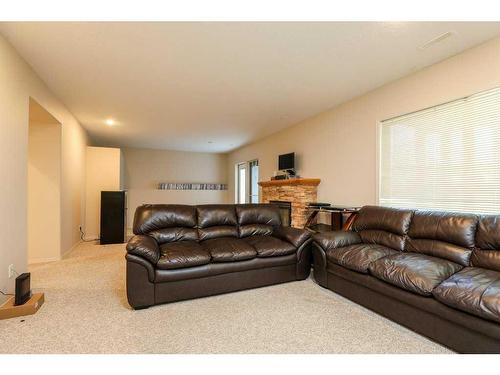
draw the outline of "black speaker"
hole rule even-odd
[[[101,194],[100,231],[100,244],[113,244],[125,242],[126,210],[125,200],[126,200],[126,191],[102,191]]]
[[[28,301],[31,297],[30,280],[30,273],[23,273],[16,278],[15,283],[15,305],[17,306],[22,305]]]

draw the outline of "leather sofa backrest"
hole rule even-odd
[[[353,224],[352,229],[359,233],[364,243],[376,244],[388,247],[400,251],[404,251],[405,238],[408,231],[413,214],[413,210],[391,208],[376,206],[363,206],[360,210]]]
[[[478,222],[478,216],[471,214],[467,214],[447,212],[419,211],[414,214],[408,234],[405,250],[409,252],[415,252],[446,259],[465,266],[469,265],[472,252],[475,245],[475,234]]]
[[[198,219],[198,231],[200,240],[205,240],[222,237],[238,237],[238,224],[236,214],[235,205],[200,205],[196,207]]]
[[[137,207],[134,217],[133,233],[137,235],[142,234],[151,235],[160,244],[176,241],[189,240],[198,240],[198,232],[196,228],[197,223],[196,210],[194,206],[182,205],[148,204]]]
[[[471,258],[471,262],[473,266],[494,270],[500,272],[500,216],[490,215],[480,217],[476,234],[476,247]]]
[[[239,228],[239,237],[247,237],[253,235],[268,235],[272,234],[275,228],[281,225],[281,221],[279,208],[277,206],[270,204],[240,204],[235,206]]]

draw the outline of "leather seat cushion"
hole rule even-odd
[[[291,244],[272,236],[266,235],[257,235],[255,236],[246,237],[244,241],[251,245],[257,251],[258,257],[271,257],[288,255],[296,252],[296,248]]]
[[[414,253],[400,253],[376,260],[369,265],[369,272],[377,278],[404,289],[425,296],[430,296],[434,288],[464,267],[460,265],[444,259],[433,257],[427,255]]]
[[[211,257],[208,251],[194,241],[182,241],[178,242],[174,242],[165,244],[160,246],[161,255],[156,268],[163,269],[175,269],[202,265],[210,263]]]
[[[381,258],[394,254],[398,254],[399,252],[381,245],[369,244],[357,244],[344,247],[331,249],[326,252],[326,256],[328,261],[345,267],[358,272],[368,273],[368,268],[371,263]]]
[[[251,245],[244,241],[244,240],[232,237],[224,237],[220,238],[215,238],[200,242],[204,248],[209,252],[212,258],[212,262],[226,262],[239,261],[251,259],[257,257],[257,252]]]
[[[433,294],[436,299],[449,306],[472,314],[480,317],[495,321],[500,323],[500,272],[474,267],[466,267],[446,280],[433,290]]]

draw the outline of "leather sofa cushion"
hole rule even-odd
[[[358,232],[366,230],[379,230],[401,235],[406,235],[412,219],[413,211],[411,210],[399,209],[377,206],[363,206],[360,210],[353,224],[353,230]]]
[[[449,260],[467,267],[470,263],[470,259],[475,243],[475,235],[478,219],[477,215],[445,212],[421,211],[417,211],[414,216],[408,234],[405,250],[409,252],[420,253]]]
[[[261,224],[248,224],[250,225],[246,225],[240,226],[239,231],[239,236],[242,238],[250,236],[261,235],[269,235],[273,233],[273,227],[269,225]]]
[[[139,206],[136,210],[134,217],[134,221],[133,230],[134,234],[147,234],[150,232],[166,228],[184,227],[185,228],[193,228],[197,225],[196,212],[195,207],[186,205],[169,205],[159,204],[149,205],[151,204]]]
[[[155,264],[157,263],[160,257],[160,250],[157,243],[154,238],[146,235],[136,235],[131,238],[128,242],[126,246],[126,251],[130,254],[136,255],[149,261],[150,263]]]
[[[149,236],[153,237],[159,244],[163,244],[168,242],[183,241],[198,241],[198,233],[197,229],[193,228],[173,227],[175,228],[166,228],[155,230],[149,232]]]
[[[198,220],[198,232],[200,241],[216,238],[227,237],[238,237],[237,217],[236,216],[235,205],[201,205],[196,207]]]
[[[297,259],[295,254],[290,254],[292,255],[277,257],[257,258],[235,262],[210,263],[196,267],[183,268],[168,270],[164,270],[156,269],[154,272],[155,277],[154,281],[158,283],[192,279],[218,275],[223,274],[250,270],[284,266],[297,264]]]
[[[298,248],[311,238],[311,234],[308,230],[291,227],[285,227],[281,226],[274,229],[273,236],[291,244],[296,248]]]
[[[220,238],[210,239],[201,242],[202,246],[209,252],[212,258],[212,262],[227,262],[240,261],[255,258],[257,254],[256,250],[244,240],[232,237],[224,237]]]
[[[475,245],[475,235],[478,219],[477,215],[445,212],[421,211],[417,211],[414,215],[408,235],[412,239],[422,239],[435,240],[450,243],[464,248],[468,248],[472,249]]]
[[[358,233],[351,231],[327,231],[329,232],[318,233],[313,235],[313,241],[317,244],[325,251],[330,249],[343,247],[352,245],[357,244],[362,242],[361,238]]]
[[[399,235],[389,232],[381,230],[362,230],[359,234],[363,242],[367,244],[376,244],[391,248],[395,250],[402,251],[404,250],[405,242],[405,236]]]
[[[425,296],[430,296],[434,288],[455,273],[461,270],[463,267],[456,263],[443,259],[415,253],[399,253],[376,260],[369,265],[369,272],[377,278],[404,289]]]
[[[435,240],[423,239],[416,239],[408,238],[406,242],[406,246],[405,250],[408,252],[424,254],[449,260],[462,265],[463,266],[469,266],[472,253],[471,249],[464,248],[450,243]]]
[[[359,233],[364,243],[376,244],[389,247],[395,250],[403,251],[405,241],[405,237],[408,231],[413,215],[413,210],[398,209],[376,206],[363,206],[359,212],[353,224],[352,229]]]
[[[482,249],[489,250],[500,250],[500,216],[492,215],[486,215],[481,217],[478,224],[476,242],[477,247]]]
[[[496,271],[500,273],[500,250],[487,250],[475,249],[471,257],[471,265],[475,267],[479,267]]]
[[[358,272],[364,273],[368,273],[368,268],[371,263],[381,258],[394,254],[398,254],[397,251],[380,245],[372,244],[357,244],[340,248],[334,248],[326,251],[326,256],[328,261],[345,267]]]
[[[181,241],[179,242],[168,243],[160,246],[161,256],[157,264],[157,268],[162,269],[176,269],[180,268],[193,267],[209,263],[211,259],[210,255],[207,250],[194,241]]]
[[[236,213],[234,205],[200,205],[196,207],[198,219],[198,228],[204,228],[216,226],[237,226],[237,220]]]
[[[251,236],[244,239],[244,241],[251,245],[257,252],[257,257],[271,257],[288,255],[296,252],[296,248],[288,242],[283,241],[275,237],[267,235],[259,236]]]
[[[215,226],[198,230],[199,239],[200,241],[224,237],[238,237],[238,228],[235,226]]]
[[[476,236],[476,245],[477,249],[474,250],[471,260],[473,266],[485,268],[500,272],[500,216],[487,215],[480,218]]]
[[[449,306],[483,318],[495,321],[500,323],[500,272],[473,267],[468,267],[453,275],[434,289],[433,294],[436,299]]]
[[[279,209],[277,206],[269,204],[241,204],[236,206],[236,211],[239,225],[258,224],[262,224],[275,227],[280,226],[281,222]]]
[[[281,221],[279,209],[277,206],[268,204],[241,204],[236,206],[236,210],[239,227],[239,235],[241,238],[253,235],[267,235],[272,233],[276,227],[281,226]]]

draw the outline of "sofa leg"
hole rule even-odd
[[[154,283],[150,282],[148,276],[148,270],[142,265],[129,260],[127,262],[127,275],[126,279],[127,285],[127,298],[130,305],[134,310],[145,309],[155,304],[154,291]]]

